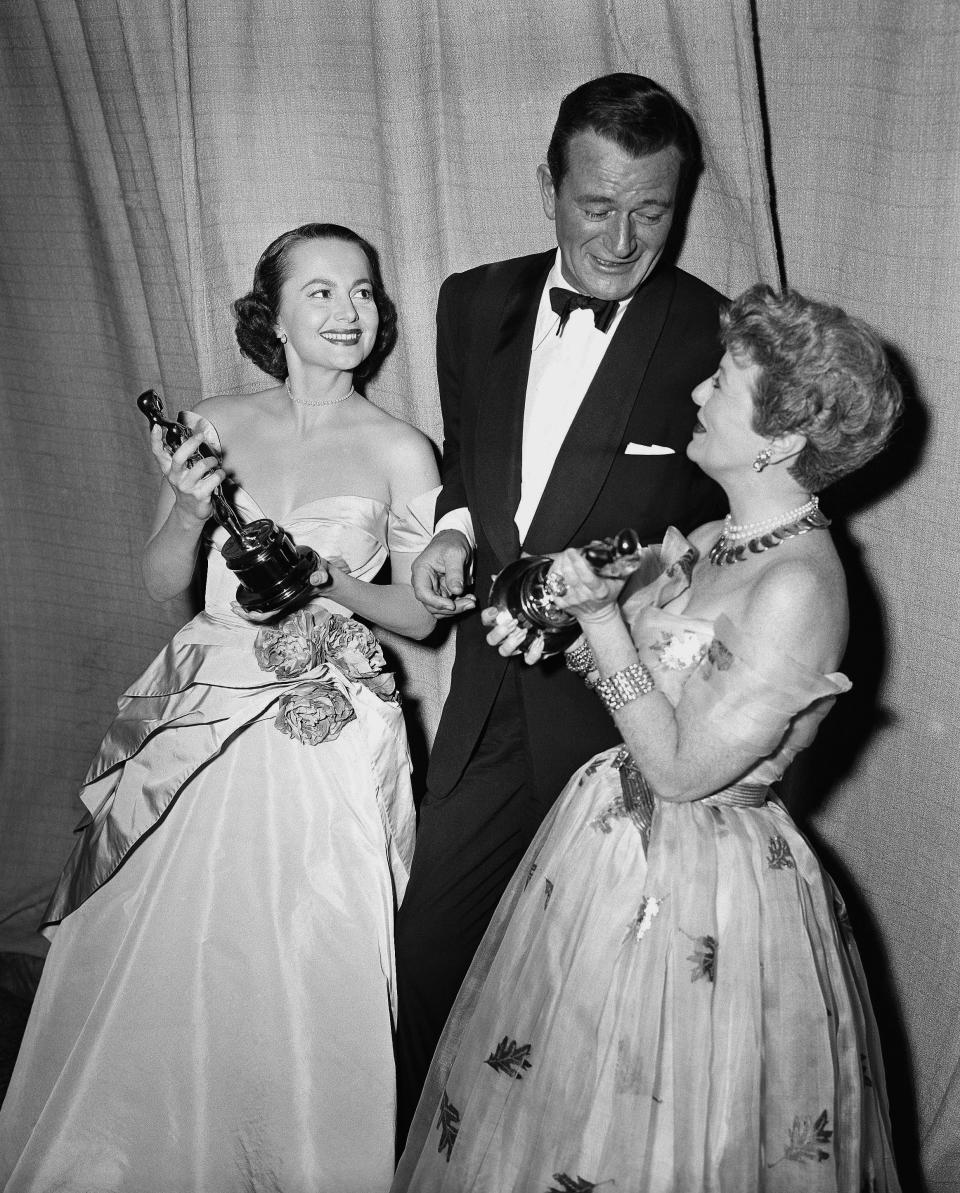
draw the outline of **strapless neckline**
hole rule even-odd
[[[368,508],[373,507],[379,510],[389,510],[388,504],[376,498],[350,494],[329,495],[311,499],[296,506],[282,518],[274,518],[265,512],[254,496],[240,484],[232,488],[232,495],[240,511],[253,514],[259,518],[269,518],[282,526],[302,520],[308,516],[306,511],[311,511],[317,507],[335,505],[340,508],[347,504],[350,508]]]
[[[266,514],[254,496],[239,483],[234,482],[229,490],[231,497],[239,504],[260,518],[269,518],[282,526],[289,522],[303,519],[296,517],[304,511],[311,509],[315,506],[337,502],[344,503],[354,503],[354,509],[358,505],[368,508],[372,506],[382,510],[389,510],[389,505],[376,498],[348,494],[326,496],[312,499],[293,508],[281,520]],[[204,416],[198,416],[193,412],[186,412],[188,425],[196,432],[203,427],[209,429],[213,441],[212,445],[222,454],[222,442],[218,431],[212,422]]]

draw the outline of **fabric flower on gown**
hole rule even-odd
[[[328,741],[336,740],[345,725],[357,717],[352,705],[333,680],[319,680],[296,688],[280,697],[275,725],[281,732],[302,744],[315,745]]]
[[[316,620],[310,611],[301,611],[285,618],[276,625],[260,628],[254,643],[254,651],[257,662],[262,670],[274,672],[279,679],[296,678],[314,666],[317,659]]]
[[[322,628],[320,648],[321,657],[335,666],[350,679],[359,680],[377,675],[384,670],[386,664],[379,642],[368,628],[355,620],[338,614],[331,614]]]
[[[362,683],[383,701],[399,700],[393,674],[386,670],[386,663],[379,641],[367,627],[353,619],[332,613],[322,628],[319,644],[319,657],[337,668],[348,678]]]

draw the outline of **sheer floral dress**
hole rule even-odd
[[[670,611],[688,586],[694,551],[674,530],[664,542],[661,574],[628,601],[628,618],[639,653],[667,698],[695,710],[705,741],[735,738],[753,747],[758,763],[735,784],[696,802],[661,802],[653,797],[624,747],[599,754],[574,774],[530,849],[495,915],[441,1039],[393,1190],[420,1193],[583,1193],[595,1189],[639,1193],[898,1191],[888,1139],[882,1067],[861,967],[840,898],[804,838],[770,789],[848,682],[841,674],[820,675],[784,656],[774,670],[760,664],[744,635],[726,618],[707,623]]]

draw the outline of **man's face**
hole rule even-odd
[[[663,250],[673,221],[680,170],[680,155],[673,146],[637,159],[608,139],[590,130],[573,135],[567,146],[567,170],[557,191],[545,164],[539,167],[538,175],[545,214],[555,222],[556,236],[562,255],[564,279],[574,288],[596,298],[622,300],[632,295],[655,266]]]

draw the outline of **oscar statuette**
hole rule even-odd
[[[257,620],[276,617],[306,602],[315,591],[308,579],[319,566],[319,559],[312,549],[296,545],[288,532],[269,519],[263,517],[246,524],[223,491],[223,486],[218,486],[211,495],[214,520],[229,533],[221,551],[227,566],[238,578],[237,602],[244,611],[260,615]],[[139,394],[137,406],[153,426],[161,426],[164,446],[171,454],[194,434],[182,420],[182,413],[175,422],[165,419],[162,398],[152,389]],[[197,455],[220,460],[218,453],[198,436]]]
[[[527,634],[519,650],[525,651],[539,635],[543,641],[542,658],[559,653],[577,639],[580,632],[576,619],[565,610],[558,608],[554,602],[548,577],[553,561],[549,556],[527,556],[510,563],[494,578],[489,597],[489,605],[510,613]],[[580,552],[597,574],[610,577],[626,577],[639,567],[642,550],[637,534],[630,528],[610,538],[594,541],[580,548]]]

